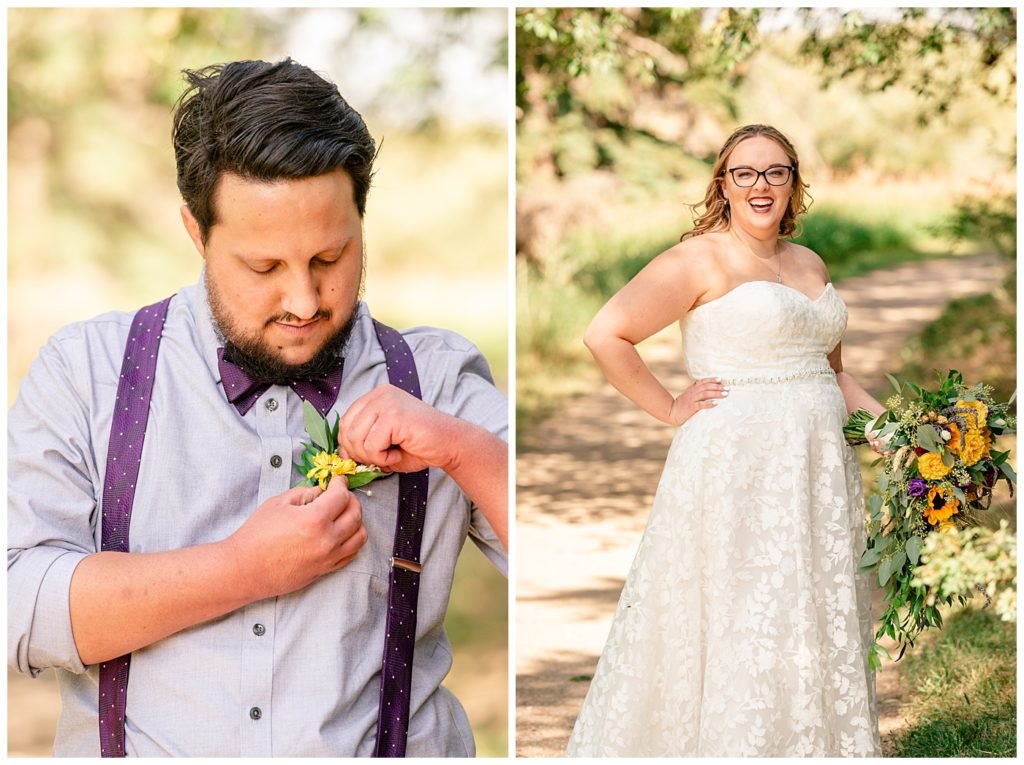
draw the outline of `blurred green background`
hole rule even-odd
[[[9,9],[8,14],[8,405],[14,401],[21,377],[46,339],[62,325],[110,310],[132,310],[197,280],[201,262],[180,224],[170,132],[172,107],[184,85],[179,70],[248,57],[274,61],[289,56],[328,76],[364,118],[381,147],[366,217],[368,267],[365,298],[380,319],[395,326],[440,325],[461,332],[484,350],[502,390],[508,392],[507,303],[508,136],[507,13],[502,9],[63,9]],[[447,623],[456,659],[447,684],[467,707],[481,755],[504,756],[508,753],[507,583],[470,544],[460,559]],[[48,755],[59,705],[50,678],[31,681],[9,675],[8,753]]]
[[[798,240],[822,255],[834,280],[910,260],[998,250],[1011,260],[1016,254],[1016,11],[1011,8],[959,9],[879,9],[523,8],[516,11],[517,192],[517,375],[516,402],[520,439],[568,396],[586,389],[599,375],[579,338],[600,306],[657,254],[676,243],[693,222],[688,205],[702,200],[717,151],[735,128],[752,122],[777,126],[796,146],[813,201]],[[1015,363],[1004,355],[986,360],[949,359],[969,377],[992,382],[1003,396],[1013,391]],[[1015,291],[979,313],[1015,316]]]

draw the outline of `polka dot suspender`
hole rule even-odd
[[[101,550],[127,552],[130,520],[148,419],[161,335],[171,297],[140,310],[132,322],[123,358],[110,434],[103,492],[101,528]],[[99,664],[99,728],[101,757],[125,757],[124,724],[128,680],[131,655],[125,655]]]
[[[376,742],[374,757],[404,757],[409,719],[410,694],[416,626],[416,610],[421,567],[420,554],[423,523],[427,504],[428,469],[413,473],[399,475],[399,501],[389,583],[388,604]],[[399,332],[375,321],[375,328],[379,342],[384,351],[390,383],[418,398],[422,398],[415,363],[409,346]]]

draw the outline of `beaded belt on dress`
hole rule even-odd
[[[834,376],[835,372],[830,366],[822,369],[803,370],[777,375],[773,375],[721,378],[722,384],[727,385],[766,384],[774,384],[821,377]]]

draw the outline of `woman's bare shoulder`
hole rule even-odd
[[[813,250],[805,246],[790,241],[786,243],[790,251],[796,258],[799,266],[804,270],[817,272],[825,282],[830,281],[828,270],[822,258]]]
[[[689,274],[697,274],[706,273],[718,267],[719,235],[711,233],[685,239],[657,256],[673,263],[675,267]]]

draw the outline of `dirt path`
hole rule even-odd
[[[517,470],[516,555],[517,755],[527,757],[561,756],[586,691],[646,518],[673,432],[636,408],[607,385],[598,390],[568,403],[561,412],[518,441]],[[845,367],[869,390],[885,389],[884,371],[897,367],[900,347],[939,315],[949,300],[994,289],[1004,276],[1006,265],[997,258],[985,256],[911,264],[845,281],[836,287],[850,310],[849,328],[843,341]],[[681,370],[678,331],[672,327],[640,346],[643,357],[669,389],[682,389],[688,382]],[[884,737],[899,728],[902,692],[897,665],[886,664],[878,679],[880,729]]]

